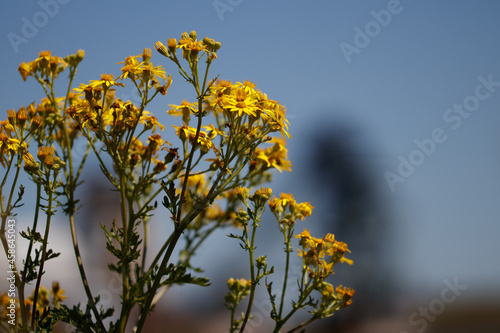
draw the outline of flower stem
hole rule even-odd
[[[55,189],[56,183],[56,174],[54,171],[54,178],[52,182],[52,186],[50,186],[50,174],[48,171],[46,181],[47,183],[46,192],[48,196],[48,204],[46,212],[47,217],[46,221],[45,232],[43,240],[42,249],[42,254],[40,262],[39,270],[34,293],[33,302],[33,310],[32,312],[31,327],[33,331],[35,328],[36,311],[38,294],[41,282],[41,279],[44,272],[44,266],[46,259],[47,247],[50,228],[51,218],[54,213],[52,210],[53,200],[53,194]]]
[[[255,294],[256,287],[258,282],[255,275],[254,254],[255,248],[254,243],[255,245],[255,239],[256,231],[259,225],[260,217],[263,211],[263,209],[259,215],[259,209],[256,208],[255,212],[252,217],[253,219],[251,239],[250,237],[250,243],[248,247],[249,253],[250,268],[251,286],[250,293],[247,307],[243,321],[240,329],[240,333],[244,332],[245,326],[248,321],[250,316],[254,298]]]
[[[279,311],[278,316],[280,319],[282,316],[283,308],[285,300],[285,296],[287,285],[288,275],[289,269],[289,265],[291,249],[291,236],[293,233],[289,227],[285,227],[285,229],[283,232],[285,239],[286,250],[285,248],[286,255],[285,274],[284,278],[282,291]]]

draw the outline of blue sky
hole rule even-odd
[[[497,280],[500,276],[498,236],[500,232],[500,151],[500,113],[500,3],[496,1],[444,1],[416,0],[355,2],[347,1],[222,0],[161,2],[157,1],[45,1],[10,0],[2,2],[0,26],[1,64],[0,115],[4,118],[7,110],[39,100],[42,92],[33,81],[24,83],[16,70],[21,62],[34,59],[39,51],[48,49],[61,57],[83,48],[87,55],[80,67],[76,82],[86,82],[108,72],[118,75],[120,67],[116,63],[170,37],[178,38],[182,32],[196,30],[199,36],[209,36],[223,44],[211,73],[234,81],[251,80],[272,98],[287,106],[291,124],[290,158],[295,165],[294,173],[276,175],[276,191],[290,191],[308,169],[303,152],[315,148],[306,146],[311,133],[328,128],[328,124],[347,123],[360,131],[360,140],[371,157],[372,175],[395,220],[395,242],[391,245],[402,280],[409,285],[430,284],[441,285],[444,279],[457,277],[477,286]],[[194,98],[172,66],[157,54],[153,54],[153,63],[163,65],[174,77],[174,84],[166,99],[157,102],[150,110],[163,116],[168,104]],[[392,189],[386,181],[386,172],[397,174],[401,158],[408,160],[411,154],[418,165],[403,182],[396,182]],[[437,128],[441,139],[429,155],[416,152],[419,148],[415,142],[429,139]],[[471,110],[456,129],[450,118],[454,105],[466,103]],[[369,37],[368,45],[355,46],[359,29]],[[303,193],[296,188],[298,200],[307,201],[319,193]],[[348,44],[358,49],[347,58],[340,46]],[[130,90],[126,89],[117,96],[130,97]],[[377,23],[376,15],[385,17],[383,24]],[[316,207],[319,215],[329,207]],[[478,89],[483,99],[474,98]],[[383,14],[392,12],[390,20]],[[35,25],[36,31],[24,26]]]

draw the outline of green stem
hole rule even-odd
[[[172,238],[169,244],[168,248],[162,261],[159,268],[158,273],[153,284],[152,288],[149,290],[148,295],[140,316],[137,326],[136,333],[141,333],[147,316],[149,313],[150,309],[153,299],[161,281],[161,278],[169,261],[175,247],[179,239],[182,234],[182,230],[176,228],[171,236]]]
[[[291,249],[291,234],[293,234],[293,232],[289,227],[285,227],[285,231],[284,229],[283,232],[285,239],[286,251],[285,249],[286,255],[285,274],[283,284],[281,299],[278,317],[281,318],[283,310],[283,308],[285,300],[285,296],[287,285],[288,275],[289,269],[289,265]]]
[[[291,318],[296,311],[303,307],[303,303],[311,293],[317,285],[320,282],[316,280],[313,280],[309,286],[302,292],[297,303],[293,306],[292,310],[288,313],[286,317],[277,322],[276,323],[273,333],[278,333],[280,328]]]
[[[92,294],[90,289],[84,268],[82,261],[77,239],[76,232],[75,223],[73,213],[69,217],[73,247],[78,267],[83,286],[87,297],[88,303],[93,311],[94,315],[99,327],[102,332],[106,332],[104,325],[100,317],[99,311],[98,311]]]
[[[42,253],[37,280],[34,292],[32,318],[31,327],[33,331],[35,329],[35,325],[37,301],[42,276],[44,272],[43,270],[46,259],[47,248],[49,233],[50,228],[51,218],[54,213],[52,210],[53,198],[53,194],[55,190],[56,184],[56,172],[54,172],[54,178],[52,182],[52,186],[50,186],[50,172],[48,172],[46,180],[47,184],[47,188],[46,192],[48,196],[48,204],[46,214],[47,215],[45,231],[42,247]]]
[[[124,248],[122,248],[122,293],[123,302],[122,303],[122,307],[119,324],[119,332],[124,333],[127,324],[129,312],[129,293],[130,289],[129,280],[129,269],[126,258],[128,254],[128,231],[126,210],[127,199],[126,201],[125,186],[125,177],[122,170],[119,174],[120,188],[119,186],[120,194],[120,204],[122,219],[123,236],[123,240]],[[128,222],[133,223],[133,220]]]
[[[295,327],[287,332],[288,333],[292,333],[308,325],[314,321],[320,318],[314,316],[312,317],[306,321]]]
[[[240,333],[244,332],[245,326],[248,321],[250,316],[254,298],[257,283],[255,275],[254,254],[255,247],[254,246],[256,230],[257,230],[259,217],[254,215],[254,222],[252,228],[252,232],[250,244],[248,248],[249,249],[250,271],[251,282],[251,286],[248,304],[242,324],[240,329]]]
[[[230,333],[231,333],[235,332],[236,328],[234,327],[235,325],[233,324],[234,322],[235,307],[233,307],[231,308],[230,323]]]
[[[23,297],[19,299],[23,301],[21,302],[20,300],[21,315],[23,327],[28,327],[27,320],[27,312],[24,304],[24,286],[26,282],[26,275],[28,271],[28,267],[24,267],[21,280],[22,284],[19,289],[20,295],[22,290]],[[34,218],[32,229],[32,234],[36,233],[39,212],[40,208],[41,189],[41,185],[38,181],[36,184],[37,188],[35,209]],[[34,241],[30,239],[27,252],[25,261],[25,265],[30,266],[32,265],[31,257],[31,253]]]

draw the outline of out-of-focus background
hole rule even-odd
[[[273,193],[292,192],[299,202],[310,201],[315,207],[313,215],[296,228],[308,227],[316,236],[330,231],[349,245],[355,265],[339,269],[333,281],[356,288],[352,307],[339,311],[334,317],[311,325],[307,332],[454,332],[500,332],[500,130],[500,3],[493,0],[473,1],[389,0],[363,1],[270,1],[256,0],[144,1],[6,0],[0,5],[1,119],[5,118],[7,110],[41,100],[42,90],[32,79],[24,83],[17,70],[20,62],[34,60],[42,49],[63,57],[83,48],[86,53],[75,82],[98,79],[102,73],[120,74],[119,61],[153,47],[154,43],[195,29],[200,37],[208,36],[223,43],[211,72],[234,82],[248,80],[287,107],[292,139],[288,142],[289,156],[294,165],[292,173],[274,174]],[[228,312],[224,312],[223,301],[228,276],[244,277],[248,269],[235,241],[220,233],[207,244],[196,261],[207,269],[205,273],[213,282],[210,288],[180,286],[171,289],[148,323],[150,332],[227,332]],[[109,188],[98,176],[97,164],[90,164],[85,171],[86,185],[80,195],[94,214],[82,213],[78,221],[85,263],[89,268],[91,286],[109,303],[119,304],[118,279],[106,274],[106,256],[98,224],[113,219],[115,198],[103,194]],[[70,305],[84,300],[71,250],[65,255],[49,264],[45,280],[59,279],[68,296]],[[175,80],[166,97],[158,98],[149,109],[165,123],[167,106],[195,96],[168,60],[153,52],[152,63],[165,66]],[[257,296],[254,321],[246,332],[269,332],[269,307],[264,294]],[[283,246],[275,224],[265,225],[259,247],[270,249],[279,258]],[[71,244],[67,223],[61,216],[51,234],[53,248],[60,250]],[[154,216],[155,242],[165,238],[169,229],[167,214]],[[18,215],[19,226],[27,226],[32,218],[33,192],[26,192],[27,205]],[[117,97],[138,101],[130,86],[117,91]]]

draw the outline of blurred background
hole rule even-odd
[[[306,332],[455,332],[500,332],[500,181],[500,130],[500,3],[494,0],[470,1],[393,0],[355,1],[283,1],[244,0],[134,1],[6,0],[1,3],[0,35],[2,74],[0,78],[1,119],[5,119],[7,110],[41,100],[43,91],[32,79],[24,83],[17,70],[20,62],[35,60],[39,51],[48,50],[62,57],[83,48],[86,53],[74,83],[98,79],[104,73],[120,74],[119,61],[153,47],[154,43],[195,30],[202,39],[205,35],[223,43],[210,73],[234,81],[252,80],[258,88],[287,107],[292,139],[287,144],[294,171],[274,174],[273,193],[293,193],[298,202],[310,201],[315,208],[311,217],[301,223],[316,236],[329,232],[349,244],[355,265],[337,270],[333,282],[356,288],[353,305],[328,319],[311,325]],[[213,281],[210,288],[182,286],[172,288],[154,312],[147,329],[151,332],[227,332],[229,318],[222,304],[228,278],[248,275],[244,252],[231,250],[239,247],[222,232],[206,244],[196,262],[206,268],[205,275]],[[90,162],[85,171],[86,182],[79,195],[88,202],[78,221],[85,265],[89,267],[90,284],[109,304],[120,304],[118,278],[107,275],[104,241],[98,226],[100,221],[112,221],[116,198],[104,194],[109,186],[99,178],[97,164]],[[172,133],[165,113],[169,105],[196,98],[171,63],[153,51],[152,63],[164,66],[175,80],[166,97],[157,98],[149,108]],[[69,298],[66,303],[75,304],[84,300],[71,250],[47,265],[46,281],[59,280]],[[271,322],[265,294],[257,296],[254,321],[246,332],[268,332]],[[282,241],[275,224],[264,225],[259,248],[268,249],[281,263]],[[59,215],[59,224],[51,230],[52,247],[58,252],[71,245],[67,221]],[[169,233],[168,217],[160,208],[152,223],[157,244]],[[19,229],[29,225],[32,218],[32,192],[26,192],[26,205],[18,216]],[[138,102],[131,86],[116,91],[118,98]]]

